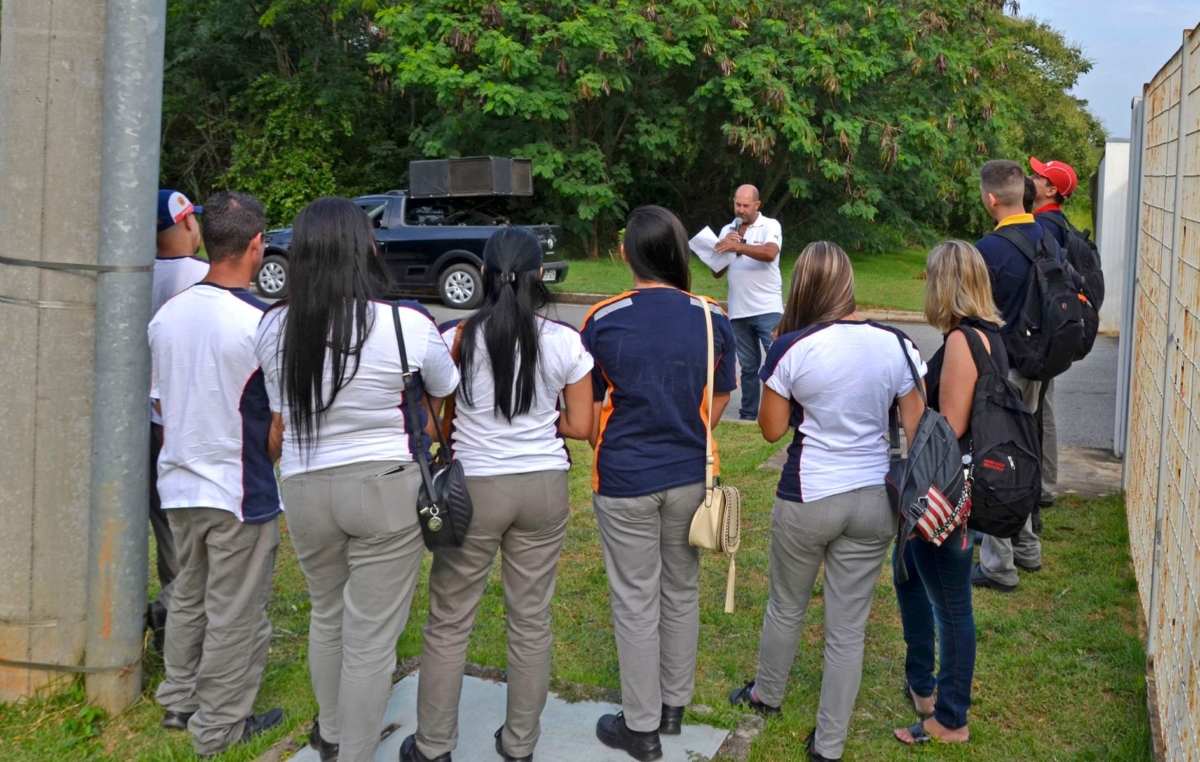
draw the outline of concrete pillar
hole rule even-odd
[[[95,275],[0,264],[0,519],[4,547],[0,554],[0,659],[10,662],[81,665],[86,642],[92,425]],[[97,258],[104,72],[105,0],[3,0],[0,29],[0,256],[27,260],[94,264]],[[0,702],[18,698],[61,676],[58,672],[6,666],[0,661]]]

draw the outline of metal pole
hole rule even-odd
[[[1135,339],[1137,282],[1140,261],[1142,164],[1144,149],[1144,128],[1145,112],[1143,98],[1134,98],[1131,104],[1131,126],[1126,237],[1126,256],[1122,303],[1123,307],[1119,338],[1117,395],[1114,437],[1114,453],[1123,458],[1128,450],[1128,430],[1132,406],[1133,347]],[[1128,462],[1127,458],[1123,466],[1122,489],[1127,489]]]
[[[0,701],[13,701],[61,678],[83,663],[86,639],[94,333],[95,263],[97,248],[104,65],[105,3],[99,0],[3,0],[0,50],[0,255],[8,260],[0,265],[0,523],[5,542],[0,554]]]
[[[1157,654],[1157,624],[1160,592],[1163,539],[1163,517],[1167,476],[1166,450],[1170,428],[1170,402],[1173,386],[1171,370],[1174,358],[1172,347],[1175,343],[1175,301],[1177,286],[1176,272],[1182,241],[1183,217],[1182,213],[1185,169],[1184,149],[1189,115],[1188,102],[1191,30],[1184,30],[1181,50],[1180,91],[1177,159],[1171,256],[1168,273],[1167,332],[1164,347],[1163,401],[1160,422],[1160,440],[1154,530],[1153,558],[1152,562],[1147,643],[1147,661],[1152,664]]]
[[[99,264],[118,269],[98,275],[92,449],[92,496],[90,529],[87,656],[89,701],[115,713],[132,704],[140,695],[142,638],[146,601],[148,540],[149,352],[145,330],[150,318],[161,117],[166,0],[108,0],[103,145],[101,172]]]

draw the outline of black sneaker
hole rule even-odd
[[[805,741],[809,762],[840,762],[842,758],[827,758],[815,752],[814,747],[816,730],[814,729],[809,735]]]
[[[514,757],[510,755],[503,749],[502,738],[503,726],[495,732],[495,747],[496,751],[502,758],[506,762],[533,762],[533,753],[523,757]]]
[[[659,731],[639,732],[628,729],[622,712],[602,716],[597,723],[596,736],[607,747],[624,751],[639,762],[652,762],[663,757]]]
[[[326,742],[321,736],[319,727],[318,718],[314,717],[313,724],[313,728],[310,735],[309,745],[315,749],[318,753],[320,758],[320,762],[336,762],[339,754],[339,744]]]
[[[452,762],[451,752],[444,753],[435,758],[429,758],[424,756],[417,747],[415,739],[415,735],[409,735],[402,743],[399,754],[399,758],[400,762]]]
[[[681,735],[682,718],[686,707],[675,707],[663,704],[659,729],[659,735]]]
[[[746,422],[757,422],[757,414],[753,414],[739,413],[739,420]]]
[[[188,728],[188,722],[195,712],[188,712],[166,711],[160,726],[165,729],[186,731]]]
[[[991,579],[982,570],[980,564],[975,564],[972,569],[971,576],[971,583],[974,587],[983,588],[989,588],[1004,593],[1011,593],[1015,591],[1017,586],[1003,584]]]
[[[730,702],[733,707],[745,706],[764,717],[778,716],[782,713],[780,707],[773,707],[755,699],[752,692],[755,682],[750,680],[741,688],[733,691],[730,696]]]
[[[284,716],[282,708],[273,708],[267,712],[247,718],[244,722],[243,733],[240,739],[230,746],[241,744],[276,727],[282,723]],[[197,755],[202,759],[212,758],[232,747],[228,747],[220,751],[205,755]]]
[[[1041,572],[1042,566],[1040,563],[1032,565],[1026,565],[1016,561],[1014,562],[1018,569],[1031,573]]]

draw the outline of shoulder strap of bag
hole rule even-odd
[[[997,375],[1001,375],[998,367],[993,356],[984,345],[977,331],[972,327],[960,325],[957,329],[963,333],[972,354],[978,372],[982,374],[985,367],[989,364]]]
[[[1004,226],[996,229],[993,233],[1015,245],[1030,262],[1036,262],[1038,258],[1037,252],[1035,247],[1023,233],[1008,226]],[[1044,234],[1049,235],[1048,230]]]
[[[398,304],[392,303],[392,312],[402,369],[402,377],[405,390],[404,394],[406,409],[406,427],[412,430],[413,459],[418,463],[424,485],[429,495],[435,495],[427,454],[420,444],[420,438],[423,432],[419,428],[420,418],[416,401],[417,391],[414,379],[408,361]]]
[[[714,472],[715,468],[714,443],[712,428],[713,394],[715,353],[713,324],[709,304],[703,296],[697,296],[705,318],[707,341],[707,362],[706,369],[707,375],[705,407],[706,411],[706,455],[705,488],[709,492],[716,487]]]
[[[927,408],[929,403],[919,374],[905,344],[905,338],[900,332],[886,326],[879,326],[894,334],[898,341],[907,364],[916,389]],[[901,451],[899,431],[898,399],[891,407],[889,411],[889,437],[891,454],[898,457]]]

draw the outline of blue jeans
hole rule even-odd
[[[976,655],[976,631],[973,617],[971,575],[974,545],[965,524],[951,534],[939,548],[918,538],[906,543],[905,560],[910,580],[902,584],[894,580],[907,648],[906,673],[908,684],[918,696],[928,697],[934,694],[935,638],[935,620],[940,648],[940,667],[936,682],[937,694],[934,717],[945,727],[951,730],[966,727]]]
[[[772,332],[782,317],[782,313],[767,313],[749,317],[732,319],[731,323],[737,344],[737,358],[740,369],[741,400],[739,414],[742,419],[753,419],[757,417],[760,398],[760,381],[758,375],[760,366],[772,342]]]

